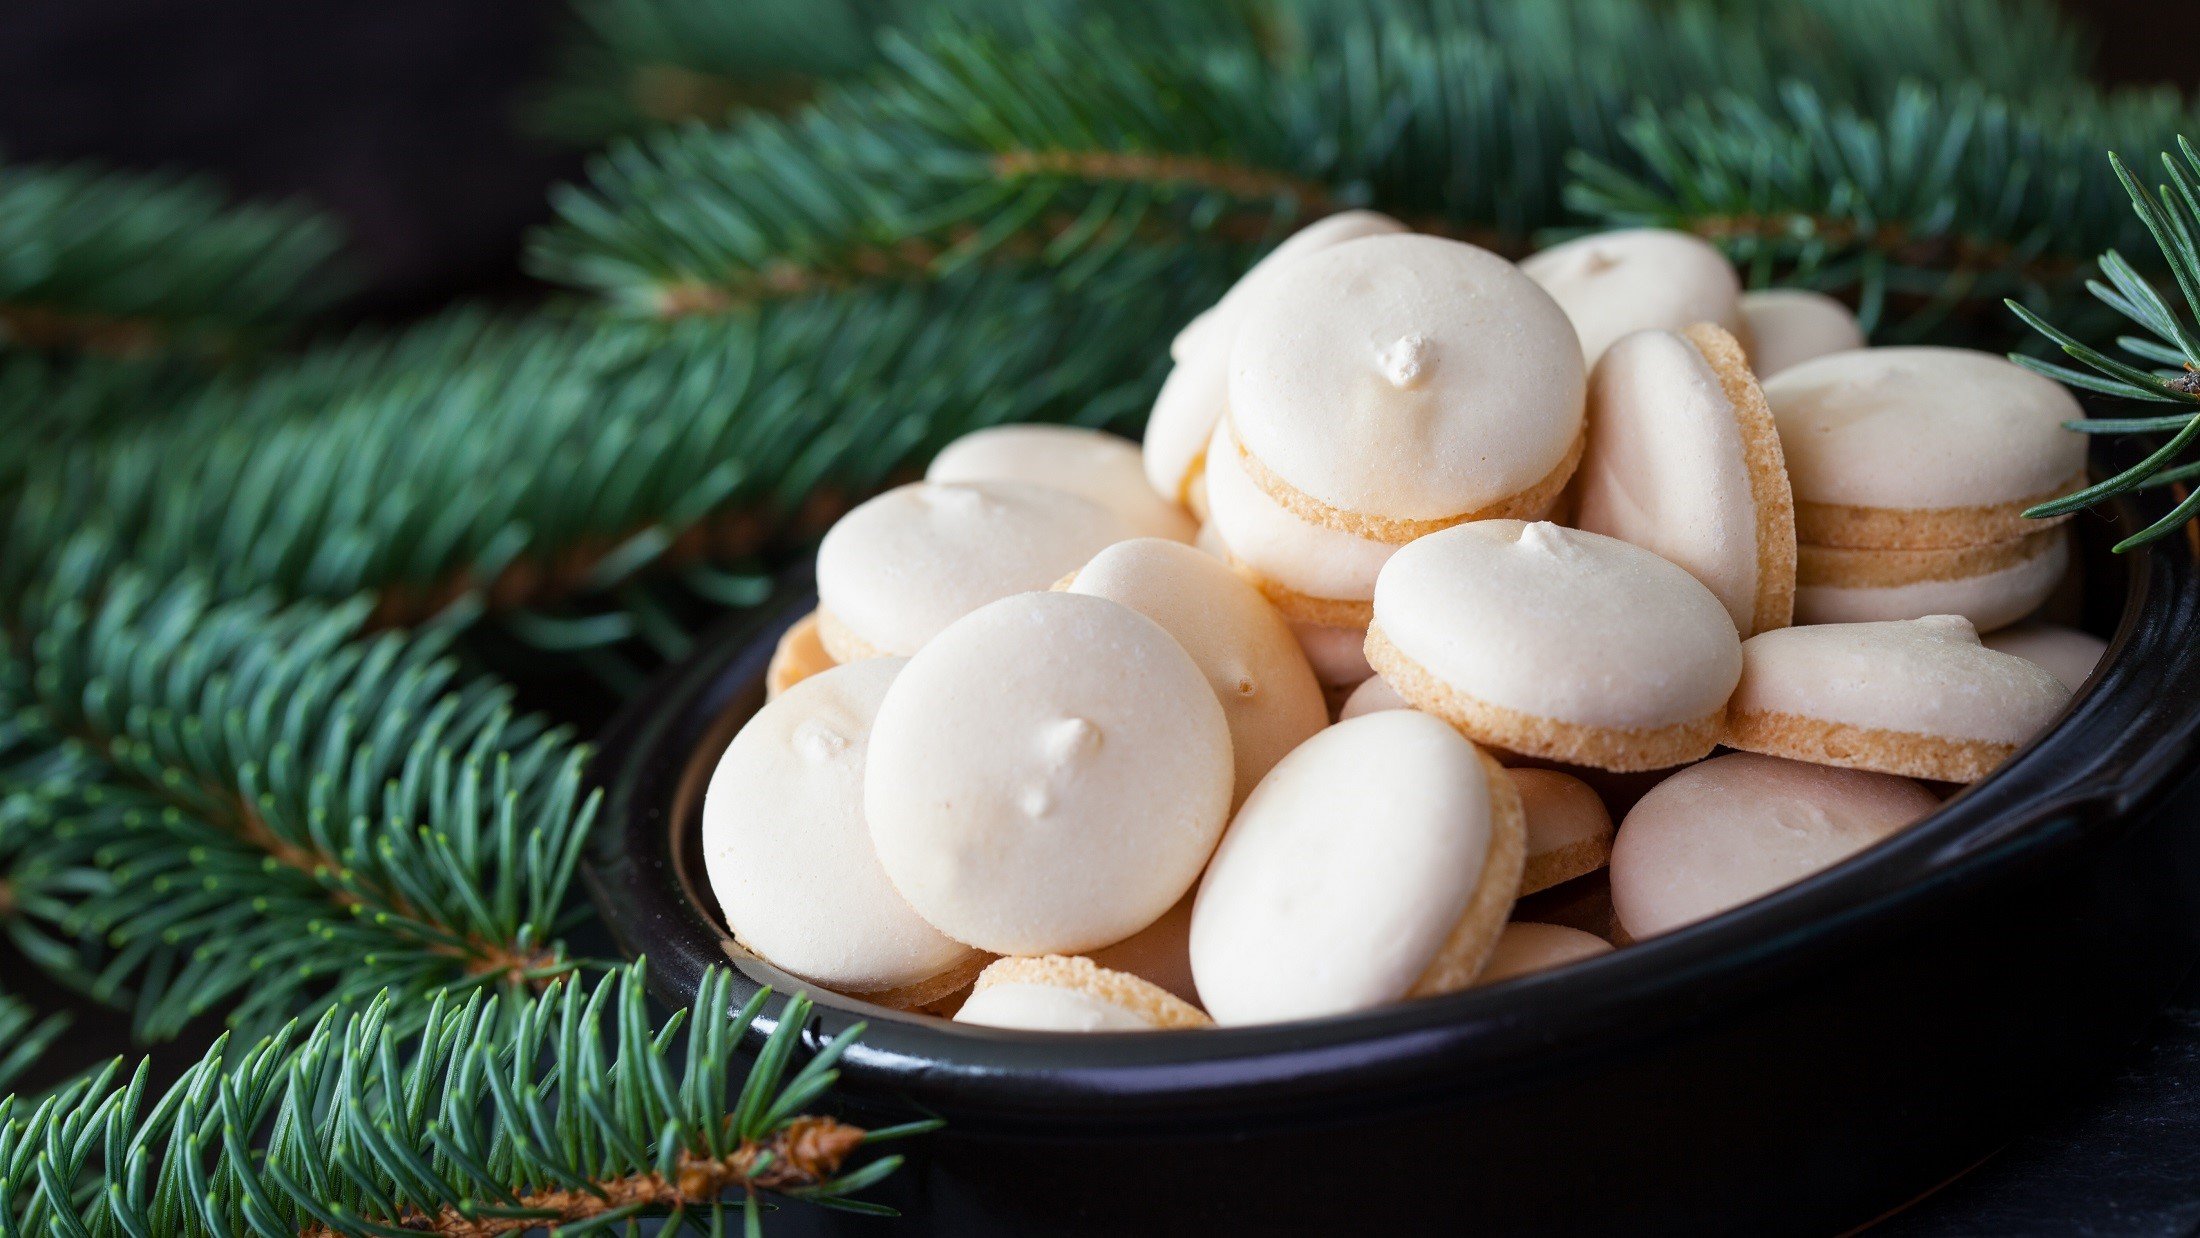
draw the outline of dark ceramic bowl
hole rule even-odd
[[[2187,535],[2118,561],[2104,554],[2113,531],[2139,515],[2079,518],[2095,630],[2115,633],[2108,658],[2056,728],[1918,826],[1838,867],[1728,914],[1576,966],[1480,990],[1312,1022],[1181,1034],[1063,1035],[972,1028],[835,999],[815,1015],[817,1043],[862,1018],[870,1029],[845,1059],[843,1102],[860,1121],[945,1117],[887,1189],[921,1233],[1417,1232],[1654,1233],[1841,1232],[1898,1208],[1990,1154],[2015,1126],[2114,1061],[2194,959],[2200,786],[2189,785],[2200,715],[2200,542]],[[653,982],[667,999],[690,999],[701,970],[733,958],[702,875],[698,846],[702,790],[724,744],[763,699],[762,679],[776,636],[812,605],[807,580],[789,581],[769,607],[714,634],[611,727],[598,766],[608,797],[587,880],[625,950],[650,956]],[[744,986],[802,987],[770,966],[735,957]]]

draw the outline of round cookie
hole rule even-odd
[[[1224,829],[1233,793],[1229,722],[1197,664],[1163,628],[1126,606],[1080,593],[1022,593],[982,607],[948,627],[911,660],[879,709],[873,732],[863,803],[880,861],[892,883],[925,920],[955,939],[1001,954],[1079,953],[1120,941],[1159,919],[1192,885]]]
[[[1787,625],[1792,619],[1796,576],[1796,545],[1792,500],[1773,417],[1734,337],[1716,326],[1699,323],[1680,332],[1644,331],[1625,336],[1605,352],[1590,381],[1588,446],[1574,485],[1576,527],[1639,545],[1687,569],[1719,598],[1742,636]]]
[[[1378,676],[1371,676],[1352,691],[1345,701],[1339,713],[1339,722],[1368,714],[1398,709],[1409,709],[1413,707],[1386,682]]]
[[[1235,802],[1241,802],[1276,761],[1329,723],[1323,690],[1285,622],[1252,586],[1223,564],[1182,543],[1144,537],[1109,546],[1075,574],[1067,591],[1115,601],[1153,620],[1178,641],[1210,683],[1228,721],[1235,768]]]
[[[1742,328],[1739,278],[1720,250],[1690,233],[1655,229],[1632,229],[1589,235],[1550,248],[1524,259],[1519,269],[1551,295],[1575,326],[1586,362],[1593,367],[1615,341],[1638,330],[1678,331],[1695,323],[1712,323],[1737,334]]]
[[[825,649],[820,636],[817,612],[813,610],[785,631],[777,643],[766,671],[766,700],[775,699],[799,682],[838,664]]]
[[[1228,418],[1247,476],[1300,519],[1372,540],[1400,543],[1467,520],[1542,513],[1564,486],[1579,459],[1586,376],[1572,328],[1556,304],[1506,260],[1473,246],[1431,236],[1371,237],[1310,255],[1280,272],[1246,312],[1230,356]]]
[[[1981,638],[1987,648],[2022,658],[2046,669],[2074,693],[2092,676],[2107,648],[2107,643],[2096,636],[2076,629],[2041,623],[2028,623],[1996,631]]]
[[[2036,610],[2062,580],[2070,563],[2067,528],[2050,526],[2010,540],[1942,549],[1900,550],[1804,546],[1799,549],[1795,611],[1798,623],[1817,624],[1904,620],[1939,614],[1964,615],[1982,632],[2005,626]]]
[[[1525,856],[1520,895],[1525,897],[1605,867],[1610,857],[1614,828],[1609,811],[1594,789],[1580,779],[1554,771],[1532,768],[1515,768],[1507,770],[1521,799],[1526,829]]]
[[[931,482],[1013,481],[1039,485],[1076,494],[1116,513],[1131,536],[1151,536],[1189,543],[1197,527],[1179,507],[1158,497],[1146,483],[1139,446],[1115,435],[1078,426],[1017,424],[991,427],[967,434],[952,442],[933,459],[924,478]]]
[[[1002,958],[980,973],[974,990],[955,1015],[955,1022],[1014,1029],[1070,1032],[1145,1031],[1213,1026],[1203,1013],[1166,991],[1135,976],[1101,967],[1086,957],[1049,956]]]
[[[1775,289],[1743,293],[1738,304],[1752,368],[1761,379],[1822,356],[1864,348],[1867,342],[1857,317],[1844,303],[1822,293],[1799,289]]]
[[[1479,987],[1537,972],[1553,969],[1613,951],[1610,943],[1588,932],[1561,925],[1516,921],[1505,925],[1497,944],[1475,984]]]
[[[1662,768],[1700,758],[1717,742],[1724,704],[1741,673],[1740,640],[1721,602],[1688,572],[1650,552],[1612,538],[1544,523],[1487,520],[1434,534],[1401,548],[1380,574],[1366,652],[1373,667],[1413,706],[1446,720],[1471,739],[1519,754],[1620,771]]]
[[[1930,814],[1939,804],[1931,792],[1905,778],[1739,753],[1696,764],[1667,778],[1628,813],[1618,832],[1611,863],[1611,894],[1620,931],[1637,942],[1729,910],[1822,871]]]
[[[1101,967],[1133,976],[1159,987],[1195,1006],[1199,1004],[1189,957],[1189,933],[1197,886],[1159,919],[1128,939],[1089,953],[1092,961]]]
[[[1796,627],[1763,634],[1743,645],[1744,671],[1729,706],[1724,744],[1734,748],[1815,763],[1951,782],[1968,782],[1983,777],[2054,720],[2070,700],[2070,692],[2051,673],[2027,660],[1985,648],[1969,621],[1943,614],[1910,621]]]
[[[2064,423],[2084,418],[2083,411],[2065,387],[1990,353],[1942,347],[1898,347],[1844,352],[1802,363],[1765,380],[1763,388],[1779,429],[1795,500],[1798,538],[1805,545],[1870,549],[1935,549],[2007,541],[2038,531],[2043,523],[2023,518],[2025,508],[2082,486],[2087,440]]]
[[[1217,850],[1197,895],[1189,948],[1199,995],[1219,1025],[1265,1023],[1366,1009],[1406,997],[1453,992],[1471,984],[1494,945],[1519,883],[1524,833],[1518,801],[1503,770],[1440,722],[1412,711],[1391,711],[1331,726],[1285,758],[1250,796]]]
[[[921,1006],[964,987],[986,962],[987,956],[934,930],[897,893],[877,861],[863,814],[864,775],[874,715],[905,663],[898,659],[872,659],[808,677],[749,718],[720,759],[705,792],[702,841],[706,872],[736,941],[775,966],[834,991],[901,1008]]]
[[[1246,475],[1226,424],[1218,427],[1206,466],[1209,524],[1234,565],[1279,611],[1292,620],[1340,628],[1364,629],[1371,617],[1374,585],[1382,566],[1398,548],[1394,543],[1364,538],[1304,520],[1276,502]]]
[[[1227,364],[1245,307],[1263,300],[1263,288],[1281,271],[1300,258],[1359,238],[1407,231],[1402,223],[1374,211],[1352,210],[1325,217],[1296,232],[1253,266],[1216,305],[1198,315],[1171,341],[1170,352],[1174,364],[1150,414],[1144,437],[1144,468],[1152,490],[1173,502],[1187,505],[1215,424],[1221,420],[1227,401]]]
[[[1131,535],[1118,516],[1090,500],[1056,489],[1015,482],[919,483],[888,490],[850,511],[828,531],[819,548],[816,567],[821,641],[836,662],[913,654],[947,625],[988,603],[1016,593],[1046,589],[1108,545]]]

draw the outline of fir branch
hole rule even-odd
[[[2119,253],[2110,251],[2099,262],[2107,281],[2089,281],[2087,288],[2098,300],[2144,333],[2117,338],[2126,360],[2094,348],[2013,300],[2007,304],[2022,320],[2087,369],[2081,370],[2017,355],[2014,361],[2084,391],[2148,405],[2184,405],[2200,410],[2200,150],[2181,136],[2176,149],[2160,158],[2165,180],[2151,191],[2118,156],[2110,155],[2110,163],[2142,226],[2158,248],[2183,302],[2181,309]],[[2133,490],[2174,485],[2200,477],[2200,463],[2178,463],[2200,438],[2200,411],[2194,413],[2074,422],[2072,428],[2105,436],[2169,434],[2169,438],[2137,463],[2107,480],[2026,511],[2027,516],[2044,517],[2066,514]],[[2150,543],[2180,530],[2200,512],[2200,496],[2184,493],[2172,510],[2147,528],[2117,544],[2118,553]]]
[[[209,408],[112,441],[68,445],[38,456],[11,515],[0,576],[20,589],[47,573],[83,527],[104,529],[115,556],[159,575],[201,571],[223,596],[375,597],[378,625],[489,611],[537,630],[576,618],[635,581],[738,560],[782,534],[800,535],[841,496],[861,496],[969,428],[1006,421],[1045,419],[1128,425],[1144,410],[1165,363],[1166,334],[1221,286],[1221,265],[1160,253],[1074,291],[1040,275],[993,269],[925,286],[868,287],[667,326],[539,322],[452,369],[295,417],[267,415],[239,424]]]
[[[318,1005],[361,999],[384,987],[412,997],[456,988],[536,986],[574,966],[557,940],[579,852],[596,808],[582,781],[583,754],[563,733],[512,710],[507,689],[458,674],[442,632],[358,639],[367,607],[213,602],[200,584],[157,587],[129,572],[101,582],[95,603],[83,577],[65,577],[28,618],[27,700],[14,709],[22,729],[0,819],[15,842],[10,882],[36,876],[40,902],[14,901],[35,960],[103,1000],[131,1003],[140,1035],[165,1038],[196,1016],[228,1006],[234,1025],[261,1028]],[[96,960],[77,944],[89,939],[106,948]]]
[[[341,243],[339,230],[327,217],[294,205],[238,204],[201,178],[117,173],[83,166],[0,165],[0,305],[0,342],[39,350],[139,356],[170,348],[229,348],[246,335],[295,320],[329,303],[342,288],[331,267]]]
[[[1536,231],[1564,221],[1568,151],[1636,172],[1621,126],[1637,104],[1672,107],[1707,90],[1770,101],[1779,82],[1798,73],[1831,103],[1883,106],[1900,75],[1914,69],[1951,81],[1973,80],[1969,52],[1989,45],[1976,74],[2036,94],[2080,90],[2058,20],[1993,47],[1994,22],[2042,19],[2038,0],[1918,6],[1906,0],[1824,0],[1739,16],[1731,0],[1570,0],[1533,6],[1487,0],[1362,0],[1356,3],[1169,6],[1198,17],[1197,34],[1157,39],[1118,5],[1095,5],[1070,18],[1033,20],[1013,37],[961,28],[885,35],[880,69],[787,118],[748,117],[721,131],[693,125],[618,144],[590,167],[590,186],[556,196],[561,223],[533,245],[533,269],[641,313],[676,316],[886,277],[923,278],[992,255],[1059,266],[1073,281],[1129,246],[1263,242],[1340,205],[1372,204],[1430,230],[1519,251]],[[1850,67],[1857,48],[1876,56],[1872,71]]]
[[[1913,338],[1935,330],[1956,309],[2011,297],[2063,305],[2080,286],[2086,258],[2101,248],[2130,243],[2137,231],[2116,189],[2072,171],[2103,148],[2166,141],[2191,116],[2183,99],[2167,91],[2079,95],[2028,107],[1971,89],[1902,88],[1879,110],[1836,106],[1808,86],[1789,84],[1775,107],[1736,97],[1641,112],[1625,128],[1642,173],[1587,155],[1575,160],[1579,181],[1567,196],[1575,208],[1608,226],[1657,226],[1691,230],[1721,245],[1756,283],[1799,283],[1849,292],[1880,337]]]
[[[411,1033],[396,1030],[404,1000],[389,994],[239,1050],[223,1038],[167,1092],[154,1095],[145,1066],[126,1076],[119,1064],[38,1104],[0,1098],[0,1229],[113,1238],[160,1236],[435,1234],[479,1238],[557,1226],[568,1234],[648,1216],[672,1216],[715,1232],[769,1193],[867,1211],[884,1211],[852,1196],[895,1171],[899,1156],[849,1167],[859,1150],[915,1128],[870,1132],[806,1113],[835,1082],[835,1064],[860,1028],[834,1040],[796,1069],[791,1058],[808,1016],[805,1001],[790,1001],[745,1079],[735,1083],[731,1060],[765,1000],[763,994],[735,1013],[724,973],[706,975],[695,1006],[653,1027],[647,1014],[640,963],[592,986],[563,981],[539,997],[433,997]]]

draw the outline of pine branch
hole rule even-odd
[[[435,997],[410,1033],[395,1030],[405,999],[385,995],[361,1008],[336,1010],[240,1051],[224,1038],[172,1088],[155,1096],[144,1067],[126,1076],[119,1064],[38,1104],[0,1098],[0,1229],[105,1238],[431,1234],[483,1238],[555,1226],[565,1235],[661,1215],[717,1233],[732,1215],[755,1212],[764,1192],[862,1211],[885,1211],[853,1197],[897,1168],[894,1155],[849,1168],[860,1149],[922,1128],[867,1132],[826,1117],[805,1116],[836,1080],[835,1064],[860,1027],[833,1041],[797,1069],[791,1063],[808,1005],[790,1001],[745,1079],[736,1085],[730,1062],[765,999],[733,1012],[725,974],[707,976],[694,1008],[651,1026],[638,964],[590,986],[564,981],[539,997]]]
[[[577,859],[596,807],[581,778],[584,756],[564,733],[513,712],[506,688],[458,674],[442,632],[359,639],[366,605],[273,607],[259,600],[214,603],[199,583],[157,587],[127,571],[90,588],[85,577],[65,575],[24,622],[36,634],[23,673],[5,677],[26,690],[3,804],[18,933],[35,960],[103,1000],[130,1002],[141,1035],[165,1038],[196,1016],[226,1007],[237,1027],[267,1027],[296,1013],[390,989],[411,998],[470,987],[529,987],[574,967],[557,940]],[[84,941],[100,942],[104,956],[88,959]]]
[[[289,323],[329,303],[342,288],[331,267],[341,243],[338,228],[326,217],[294,205],[237,204],[201,178],[116,173],[83,166],[0,165],[0,316],[0,342],[39,350],[141,356],[171,348],[226,350],[271,327]]]
[[[1062,267],[1072,281],[1130,246],[1264,242],[1341,205],[1370,203],[1432,230],[1518,251],[1535,231],[1564,221],[1565,154],[1576,151],[1634,170],[1621,125],[1638,102],[1667,107],[1714,89],[1769,101],[1785,76],[1800,73],[1830,100],[1883,102],[1903,73],[1928,70],[1946,80],[1978,77],[2033,93],[2078,90],[2072,52],[2041,4],[1823,0],[1736,15],[1733,0],[1570,0],[1533,6],[1487,0],[1363,0],[1359,3],[1170,6],[1197,15],[1197,34],[1159,39],[1105,3],[1060,20],[1035,19],[1014,38],[961,28],[884,36],[880,70],[785,119],[752,116],[719,131],[693,125],[618,144],[591,166],[589,187],[555,197],[562,223],[533,246],[534,269],[641,313],[677,316],[886,277],[921,278],[994,255]],[[2039,33],[2010,36],[1995,22],[2035,21]],[[1868,71],[1853,66],[1859,48],[1877,57]]]
[[[1849,291],[1880,338],[1916,338],[1937,329],[1953,311],[2014,297],[2060,306],[2079,289],[2090,254],[2133,241],[2138,231],[2115,188],[2074,171],[2106,148],[2166,142],[2191,115],[2184,100],[2168,91],[2072,95],[2030,107],[1970,89],[1901,88],[1883,109],[1836,106],[1808,86],[1789,84],[1774,107],[1736,97],[1641,112],[1625,127],[1629,144],[1645,170],[1637,174],[1598,157],[1580,156],[1570,204],[1607,226],[1655,226],[1688,229],[1719,243],[1756,283],[1783,282]]]
[[[587,645],[603,602],[636,582],[727,564],[805,526],[804,513],[871,490],[958,434],[981,425],[1032,418],[1129,425],[1144,410],[1165,363],[1166,334],[1220,287],[1220,265],[1157,255],[1074,291],[1040,275],[990,270],[925,286],[867,287],[674,326],[537,322],[454,366],[309,413],[231,419],[219,403],[114,441],[72,444],[39,456],[10,515],[0,579],[20,589],[47,573],[83,527],[104,529],[115,556],[161,576],[197,570],[224,596],[347,597],[372,592],[378,626],[490,611],[541,642]]]
[[[2151,191],[2120,158],[2110,155],[2111,164],[2145,231],[2158,248],[2183,302],[2181,309],[2120,254],[2111,250],[2099,260],[2106,282],[2092,281],[2086,285],[2095,298],[2144,333],[2116,339],[2129,361],[2094,348],[2012,300],[2008,305],[2022,320],[2087,369],[2080,370],[2019,355],[2014,361],[2078,389],[2146,405],[2181,405],[2200,410],[2200,150],[2180,136],[2176,151],[2161,156],[2165,182]],[[2200,411],[2156,416],[2090,419],[2071,426],[2094,435],[2169,435],[2168,439],[2137,463],[2108,480],[2026,511],[2026,516],[2058,516],[2130,491],[2187,483],[2200,476],[2200,462],[2177,464],[2200,438]],[[2156,541],[2179,530],[2200,513],[2200,498],[2186,493],[2166,516],[2116,545],[2118,553]]]

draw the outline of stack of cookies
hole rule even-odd
[[[771,699],[730,744],[705,795],[709,878],[739,947],[808,984],[898,1011],[1023,1030],[1118,1031],[1270,1022],[1342,1013],[1547,971],[1704,919],[1812,875],[1928,815],[1950,788],[1983,777],[2058,716],[2103,649],[2092,636],[2024,619],[2064,576],[2067,532],[2020,511],[2083,482],[2083,440],[2067,393],[1995,356],[1947,349],[1868,349],[1848,309],[1814,292],[1746,292],[1722,255],[1694,237],[1648,230],[1585,237],[1516,264],[1365,211],[1325,219],[1287,241],[1181,333],[1142,447],[1089,429],[1005,425],[949,444],[921,480],[863,503],[829,531],[818,552],[819,609],[785,633],[767,676]]]

